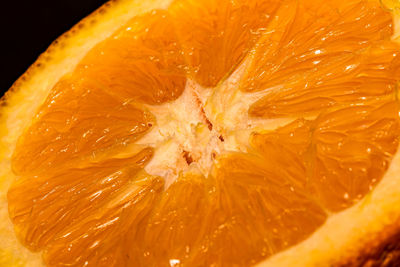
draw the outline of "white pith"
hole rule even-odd
[[[188,171],[200,173],[207,178],[212,168],[219,154],[231,152],[247,152],[249,147],[249,141],[251,133],[263,130],[270,130],[286,123],[290,119],[281,119],[277,120],[254,118],[248,115],[249,107],[256,101],[265,95],[268,90],[258,93],[244,93],[239,89],[240,79],[243,73],[245,64],[242,64],[229,78],[215,88],[205,88],[189,79],[181,96],[174,101],[157,106],[147,106],[156,119],[156,123],[148,133],[135,144],[150,146],[155,148],[154,156],[144,169],[150,174],[163,177],[167,187],[181,174]],[[190,155],[190,162],[186,159]]]

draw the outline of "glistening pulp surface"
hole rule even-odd
[[[48,266],[212,266],[248,266],[303,241],[319,228],[328,217],[353,205],[371,191],[384,175],[397,148],[400,128],[397,87],[400,68],[399,46],[390,39],[393,32],[392,16],[377,1],[351,0],[289,0],[215,1],[176,0],[165,10],[156,10],[136,17],[91,50],[76,67],[56,84],[31,123],[20,137],[13,155],[12,168],[18,178],[8,191],[9,213],[20,242],[33,251],[40,251]]]

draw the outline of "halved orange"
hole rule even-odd
[[[395,266],[400,263],[399,243],[400,229],[400,157],[398,152],[400,127],[398,88],[400,73],[400,45],[397,40],[399,3],[395,1],[355,0],[219,0],[162,0],[134,1],[123,0],[105,5],[57,40],[13,86],[3,99],[0,125],[2,142],[1,151],[0,266],[249,266],[257,264],[264,266]]]

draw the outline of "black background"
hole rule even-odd
[[[74,25],[86,16],[102,5],[107,0],[55,0],[51,1],[43,0],[25,0],[23,1],[11,0],[2,1],[0,15],[1,57],[1,65],[0,94],[3,95],[13,83],[36,59],[58,36],[67,31]]]

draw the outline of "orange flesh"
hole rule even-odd
[[[305,239],[323,224],[329,214],[350,207],[371,191],[383,176],[397,148],[400,125],[396,78],[400,72],[398,45],[390,41],[392,22],[391,16],[376,2],[358,0],[334,1],[309,0],[301,1],[215,1],[176,0],[168,10],[158,10],[134,18],[109,38],[93,48],[70,74],[57,83],[25,133],[20,137],[12,159],[13,170],[18,177],[8,192],[9,212],[20,242],[33,251],[42,251],[45,262],[50,266],[171,266],[179,263],[188,266],[248,266],[266,258]],[[189,172],[180,174],[176,181],[164,189],[164,180],[146,173],[144,168],[153,155],[153,148],[133,144],[157,125],[157,118],[148,110],[149,106],[173,101],[181,95],[188,77],[205,87],[213,87],[222,82],[242,62],[247,65],[239,84],[241,91],[263,93],[263,97],[250,106],[249,116],[263,118],[293,118],[291,123],[273,130],[261,130],[250,135],[248,153],[227,152],[218,156],[209,177]]]

